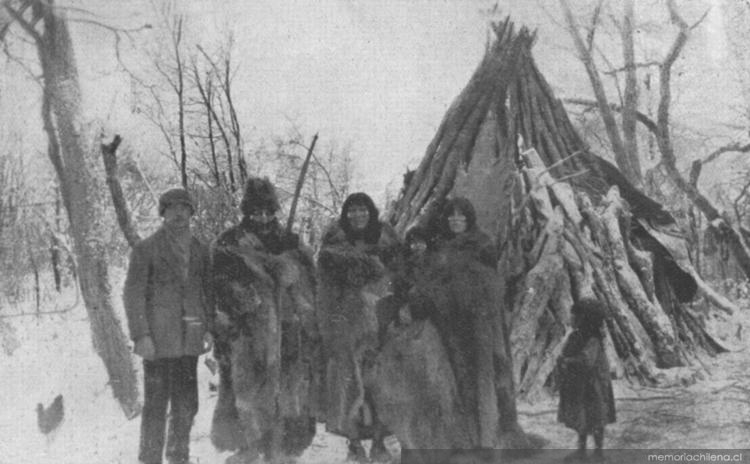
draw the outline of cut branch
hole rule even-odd
[[[638,100],[638,91],[636,71],[634,64],[635,60],[633,30],[635,21],[634,8],[634,0],[624,0],[624,20],[622,30],[623,56],[626,66],[625,87],[623,103],[622,120],[623,141],[625,153],[635,172],[640,173],[641,169],[639,160],[636,128]]]
[[[115,135],[114,139],[108,144],[102,143],[100,147],[104,164],[106,176],[106,181],[109,188],[119,225],[129,245],[133,248],[140,241],[140,237],[132,223],[129,211],[117,173],[117,167],[116,152],[122,140],[119,135]]]
[[[641,112],[636,111],[635,114],[637,121],[642,123],[647,129],[656,135],[658,131],[657,123],[648,116]],[[572,98],[564,98],[563,102],[591,108],[598,108],[598,104],[596,101],[587,99],[570,97]],[[614,111],[619,112],[623,112],[623,107],[614,103],[610,103],[609,108]]]
[[[310,162],[318,137],[318,133],[315,133],[300,171],[299,177],[296,185],[294,194],[286,227],[287,232],[291,232],[293,226],[297,205],[302,189]]]

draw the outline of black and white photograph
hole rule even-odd
[[[0,464],[407,464],[741,462],[750,456],[750,0],[0,0]]]

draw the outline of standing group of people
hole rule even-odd
[[[144,464],[161,464],[164,452],[170,464],[189,464],[189,433],[197,408],[197,357],[213,348],[221,382],[210,437],[217,448],[237,450],[230,463],[251,463],[261,455],[270,460],[279,455],[299,455],[312,442],[317,422],[325,422],[328,431],[349,439],[349,458],[359,462],[390,460],[383,438],[402,429],[392,414],[383,414],[382,401],[367,384],[366,373],[394,330],[415,320],[430,320],[435,327],[446,351],[457,389],[457,409],[467,418],[463,432],[475,446],[495,447],[505,411],[515,411],[505,317],[497,288],[496,251],[492,240],[478,228],[474,207],[464,198],[448,199],[435,223],[409,230],[403,242],[389,225],[379,220],[379,212],[369,195],[355,192],[344,201],[340,217],[324,234],[316,263],[310,251],[300,244],[298,236],[282,228],[275,215],[280,209],[273,185],[266,179],[250,178],[240,206],[242,221],[219,235],[209,249],[190,234],[190,218],[195,208],[185,189],[170,189],[158,201],[163,227],[133,248],[124,291],[124,302],[135,353],[143,358],[145,384],[139,460]],[[605,362],[586,339],[567,351],[565,367]],[[599,418],[584,414],[582,433],[593,433],[600,446],[600,428],[590,424]],[[361,441],[369,439],[373,442],[368,458]],[[585,351],[584,361],[570,361]]]

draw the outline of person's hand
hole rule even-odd
[[[210,332],[205,332],[203,336],[203,353],[209,352],[213,347],[214,343],[214,338]]]
[[[222,311],[217,311],[215,318],[215,325],[220,329],[228,329],[232,325],[228,314]]]
[[[148,334],[136,340],[134,348],[134,353],[139,356],[146,360],[153,360],[155,357],[155,349],[154,344],[152,339]]]

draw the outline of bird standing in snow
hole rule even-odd
[[[48,444],[52,441],[64,418],[64,404],[62,395],[57,395],[51,404],[45,408],[42,403],[38,403],[36,410],[38,427],[41,433],[45,435]]]

